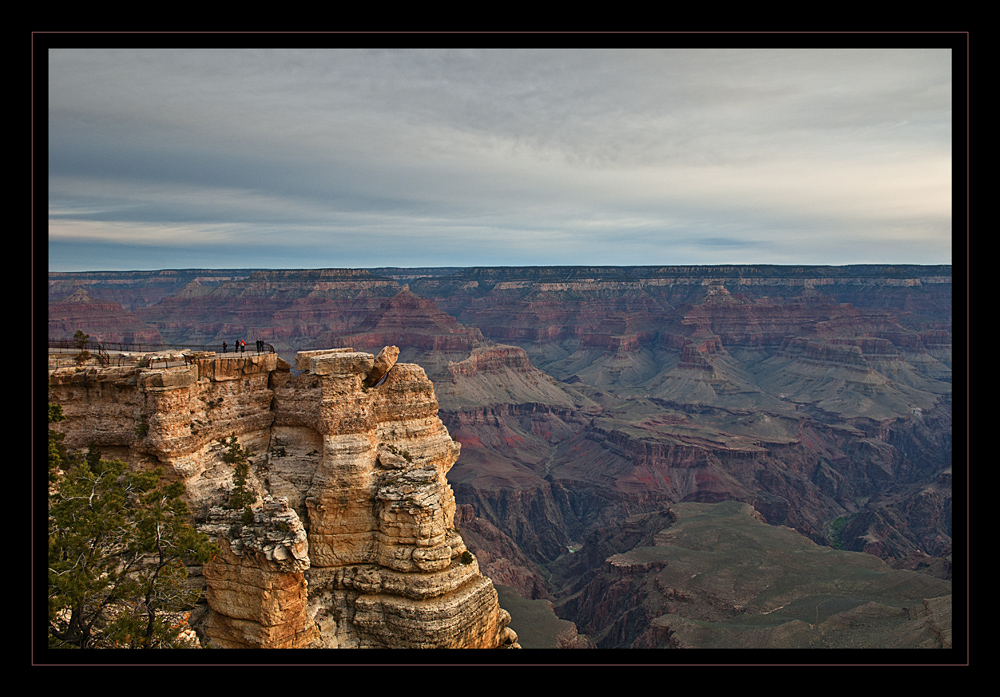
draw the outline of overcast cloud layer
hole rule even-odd
[[[202,267],[261,268],[595,264],[745,264],[952,263],[951,50],[902,50],[246,50],[52,50],[49,55],[49,270],[145,269]]]

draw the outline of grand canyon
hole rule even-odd
[[[203,269],[48,273],[49,344],[83,332],[110,352],[82,364],[65,351],[49,349],[49,400],[65,407],[67,442],[81,449],[96,438],[106,452],[136,465],[163,464],[186,485],[199,524],[226,528],[211,516],[230,474],[219,465],[219,440],[234,433],[262,464],[254,482],[267,504],[260,517],[282,521],[289,537],[281,556],[238,540],[201,572],[210,592],[196,629],[219,646],[623,648],[952,648],[952,270],[950,266],[761,266],[396,268],[283,270]],[[277,620],[263,621],[266,602],[233,581],[256,554],[258,571],[289,596]],[[367,384],[376,359],[390,346],[394,363],[381,387]],[[244,365],[221,348],[245,339]],[[164,366],[128,364],[137,356],[159,356]],[[368,462],[364,471],[348,468],[348,451]],[[295,564],[302,539],[308,539],[308,563]],[[144,418],[151,430],[140,440],[135,428]]]

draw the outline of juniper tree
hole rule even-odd
[[[49,428],[48,433],[48,480],[51,485],[56,482],[62,470],[68,467],[71,458],[63,444],[64,434]],[[48,423],[51,424],[65,420],[61,405],[48,404]]]
[[[217,551],[206,536],[193,528],[188,519],[189,510],[183,500],[183,483],[163,484],[161,469],[143,472],[130,472],[122,460],[103,460],[94,447],[85,459],[74,462],[67,472],[58,477],[49,498],[48,577],[49,645],[56,648],[156,648],[181,646],[177,639],[184,626],[170,619],[170,614],[192,606],[201,592],[184,584],[187,574],[185,561],[204,563]]]
[[[253,515],[251,507],[256,501],[256,495],[247,483],[249,474],[249,451],[239,445],[235,433],[225,442],[227,450],[223,457],[224,461],[234,466],[233,481],[234,487],[230,496],[229,505],[230,509],[243,509],[243,523],[249,525],[253,519]]]

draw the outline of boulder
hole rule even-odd
[[[385,377],[395,364],[399,354],[399,349],[395,346],[385,346],[375,358],[373,368],[366,378],[364,383],[366,387],[371,387],[377,385]]]

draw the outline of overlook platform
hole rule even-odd
[[[91,341],[80,345],[71,340],[50,340],[48,342],[48,368],[80,366],[117,366],[121,367],[135,365],[152,368],[169,368],[190,365],[195,359],[213,357],[223,359],[237,359],[276,353],[273,345],[264,343],[260,346],[248,344],[242,352],[229,346],[224,353],[221,346],[202,345],[149,344]],[[80,354],[85,351],[90,355],[80,360]]]

